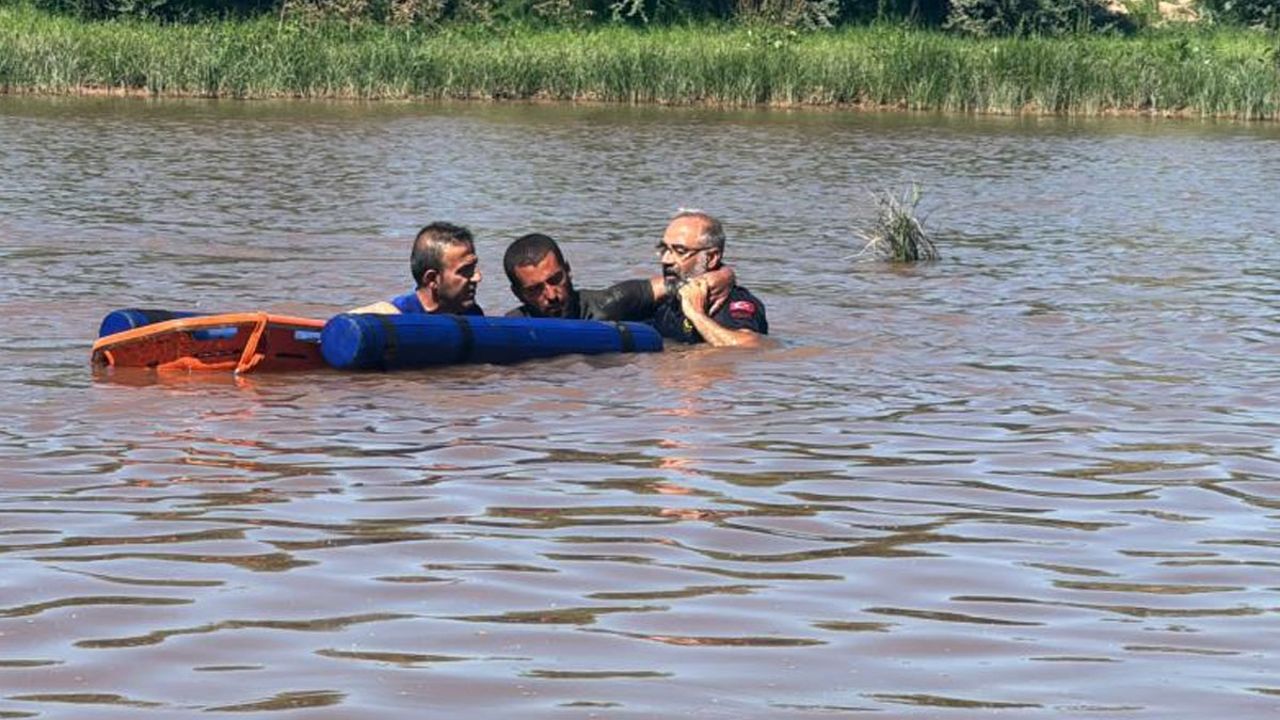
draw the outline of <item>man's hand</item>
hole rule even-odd
[[[710,282],[705,274],[689,281],[679,291],[682,310],[685,316],[708,344],[717,347],[731,346],[752,347],[759,347],[762,343],[763,336],[749,329],[732,329],[724,327],[711,318],[705,309],[709,296]]]
[[[716,270],[705,273],[699,277],[707,279],[707,297],[710,305],[706,309],[707,314],[714,316],[727,300],[731,291],[736,284],[736,277],[732,268],[724,264]]]
[[[715,270],[707,272],[698,277],[704,278],[707,284],[707,292],[704,301],[710,305],[701,308],[709,315],[714,315],[724,304],[728,299],[730,293],[736,284],[736,275],[730,266],[722,266]],[[659,303],[671,299],[670,294],[677,286],[682,288],[683,284],[677,284],[673,279],[662,276],[651,277],[651,284],[654,300]]]
[[[679,296],[684,314],[690,318],[696,315],[708,315],[713,314],[707,310],[707,304],[710,291],[710,285],[705,275],[694,278],[686,282],[679,290]]]

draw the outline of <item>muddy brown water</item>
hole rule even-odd
[[[631,718],[979,717],[1262,718],[1280,715],[1280,299],[1280,126],[1260,125],[503,105],[307,104],[0,98],[0,627],[0,717]],[[740,280],[765,300],[778,346],[761,352],[703,351],[365,375],[330,372],[245,378],[91,373],[86,359],[99,319],[113,307],[268,310],[320,317],[407,289],[407,236],[433,218],[461,221],[476,230],[485,278],[479,299],[492,314],[511,306],[499,259],[508,240],[535,229],[562,239],[581,287],[653,272],[652,246],[676,206],[702,206],[723,216]],[[854,232],[873,216],[870,192],[915,180],[945,259],[900,271],[856,262]]]

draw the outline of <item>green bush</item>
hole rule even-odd
[[[1280,27],[1280,0],[1201,0],[1200,7],[1203,12],[1214,20],[1230,24],[1276,28]]]
[[[117,17],[130,17],[142,19],[175,20],[187,20],[201,18],[249,17],[279,9],[278,0],[31,0],[35,7],[62,14],[68,14],[85,19],[103,19]]]
[[[853,20],[866,19],[892,20],[903,19],[925,26],[939,26],[946,20],[951,4],[950,0],[842,0],[841,4],[844,18]]]
[[[1126,30],[1128,26],[1123,17],[1109,10],[1102,0],[951,0],[951,8],[945,26],[949,29],[965,34],[981,37],[1015,35],[1057,36],[1092,31],[1117,29]]]

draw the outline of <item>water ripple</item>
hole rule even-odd
[[[0,97],[0,310],[9,320],[0,360],[0,717],[276,714],[334,717],[511,716],[788,718],[861,716],[1274,717],[1280,476],[1276,208],[1280,127],[1255,124],[483,104],[225,103]],[[582,288],[653,275],[652,246],[676,206],[701,206],[723,215],[737,276],[767,303],[778,346],[753,353],[678,347],[667,353],[374,374],[211,375],[89,370],[89,345],[105,311],[130,306],[216,311],[259,308],[315,318],[404,291],[408,237],[430,219],[461,221],[475,231],[483,274],[479,302],[494,315],[514,304],[496,263],[511,238],[536,230],[559,238]],[[942,243],[943,261],[904,269],[854,261],[855,233],[875,217],[871,192],[915,180],[922,182],[928,221]]]

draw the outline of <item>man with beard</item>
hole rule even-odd
[[[442,313],[464,315],[484,315],[483,311],[476,303],[476,289],[482,278],[474,246],[473,236],[466,228],[445,222],[435,222],[421,229],[415,237],[410,257],[411,273],[417,286],[414,290],[391,299],[354,309],[348,312],[357,313],[389,314]]]
[[[600,290],[578,290],[573,285],[571,268],[557,243],[547,235],[535,233],[520,237],[509,246],[504,256],[504,268],[513,293],[522,304],[508,313],[509,317],[588,319],[607,321],[649,321],[660,303],[672,296],[674,285],[662,277],[624,281]],[[723,302],[734,282],[733,273],[727,266],[707,275],[707,291],[712,303]]]
[[[717,347],[731,346],[758,347],[769,331],[764,304],[745,288],[735,284],[730,288],[726,301],[718,307],[708,305],[709,275],[723,266],[725,235],[722,225],[716,218],[704,212],[689,210],[678,213],[667,227],[662,240],[656,247],[665,277],[676,291],[656,309],[652,325],[665,337],[688,343],[706,342]]]

